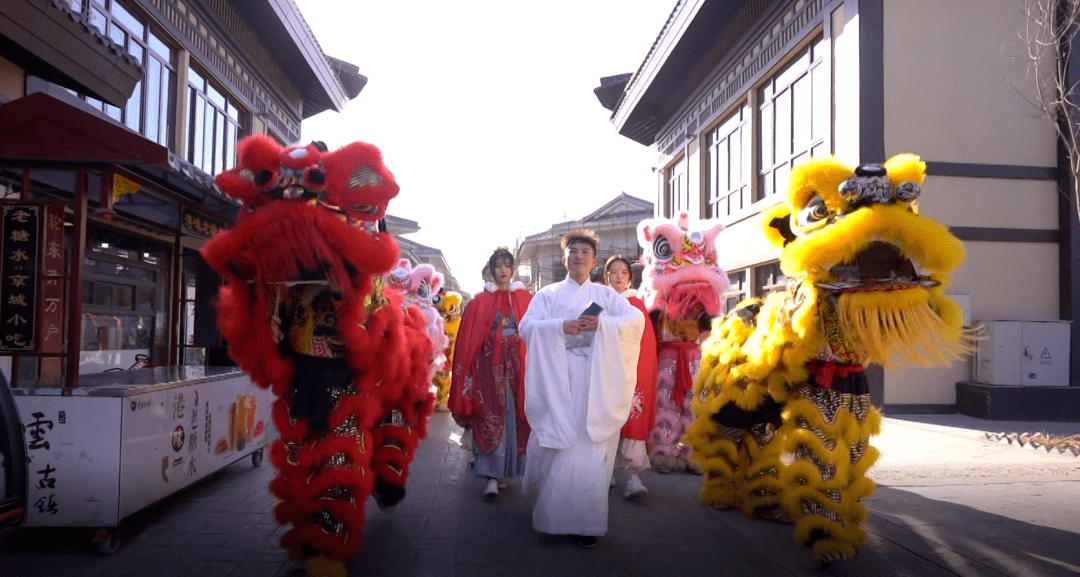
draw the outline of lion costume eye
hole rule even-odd
[[[658,236],[653,243],[653,254],[655,259],[659,261],[669,261],[673,256],[673,252],[667,238],[663,236]]]
[[[310,190],[321,190],[325,187],[326,181],[326,176],[324,171],[318,167],[310,167],[305,170],[303,178],[303,185]]]
[[[277,183],[277,174],[271,170],[265,169],[253,175],[252,181],[256,189],[263,193],[274,188]]]
[[[811,227],[823,221],[829,217],[830,212],[822,197],[815,195],[798,214],[796,220],[797,226],[801,228]]]
[[[418,297],[422,299],[426,299],[429,294],[429,286],[426,280],[421,282],[416,291]]]

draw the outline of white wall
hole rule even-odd
[[[1022,4],[1014,0],[885,0],[884,9],[885,146],[888,155],[911,151],[929,161],[991,165],[1050,167],[1056,166],[1056,142],[1053,128],[1025,99],[1024,70],[1020,35],[1026,22]],[[967,259],[953,275],[949,292],[970,295],[972,319],[1058,319],[1058,246],[1052,243],[966,242]],[[1057,190],[1053,181],[930,176],[926,179],[919,205],[921,214],[955,227],[1057,230]],[[955,382],[972,378],[972,364],[967,360],[942,369],[905,368],[885,371],[885,404],[954,404]]]
[[[1024,95],[1032,90],[1025,82],[1025,64],[1020,57],[1025,49],[1019,38],[1025,24],[1023,3],[1014,0],[884,0],[885,107],[886,150],[889,155],[909,151],[940,161],[1039,166],[1055,166],[1056,150],[1052,124],[1039,117]]]

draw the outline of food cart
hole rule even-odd
[[[270,417],[271,392],[253,385],[246,373],[233,367],[169,366],[81,375],[77,388],[16,388],[12,390],[23,425],[28,460],[25,527],[90,527],[99,529],[94,540],[102,553],[115,552],[120,540],[113,529],[129,516],[249,455],[255,467],[261,463],[265,446],[277,436]]]

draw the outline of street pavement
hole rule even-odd
[[[984,433],[1035,432],[1079,434],[1080,423],[1004,423],[953,415],[896,415],[885,418],[882,433],[874,442],[883,455],[870,474],[880,485],[867,501],[869,539],[857,559],[821,568],[792,536],[792,525],[748,519],[737,511],[717,511],[698,503],[701,477],[683,473],[641,475],[651,494],[641,503],[622,500],[623,481],[611,491],[609,532],[594,550],[581,549],[567,538],[537,534],[531,527],[531,499],[521,494],[516,480],[491,503],[480,497],[484,483],[469,472],[467,454],[459,443],[461,431],[446,413],[435,413],[414,461],[406,498],[393,513],[379,512],[369,500],[363,550],[348,563],[351,576],[531,577],[536,576],[686,577],[709,576],[963,576],[1056,577],[1080,574],[1080,458],[989,440]],[[0,577],[302,577],[302,563],[291,561],[277,543],[284,530],[272,520],[273,499],[266,489],[275,471],[269,464],[256,468],[245,458],[204,481],[125,520],[119,530],[124,542],[113,555],[99,555],[89,543],[89,529],[19,529],[0,539]]]

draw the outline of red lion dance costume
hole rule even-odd
[[[409,467],[433,406],[428,370],[433,345],[426,334],[426,320],[417,307],[406,307],[396,291],[382,289],[382,277],[396,262],[400,251],[391,236],[375,229],[399,188],[376,147],[357,141],[330,153],[320,144],[280,146],[267,135],[254,135],[237,144],[238,166],[216,176],[217,186],[245,204],[233,227],[213,237],[202,250],[203,257],[225,280],[218,299],[218,325],[232,356],[260,387],[270,388],[277,398],[272,413],[281,438],[271,447],[270,458],[279,473],[269,487],[280,500],[274,511],[279,524],[292,524],[280,542],[294,557],[306,560],[308,575],[346,576],[345,562],[360,550],[366,497],[373,496],[380,508],[388,509],[403,497]]]

